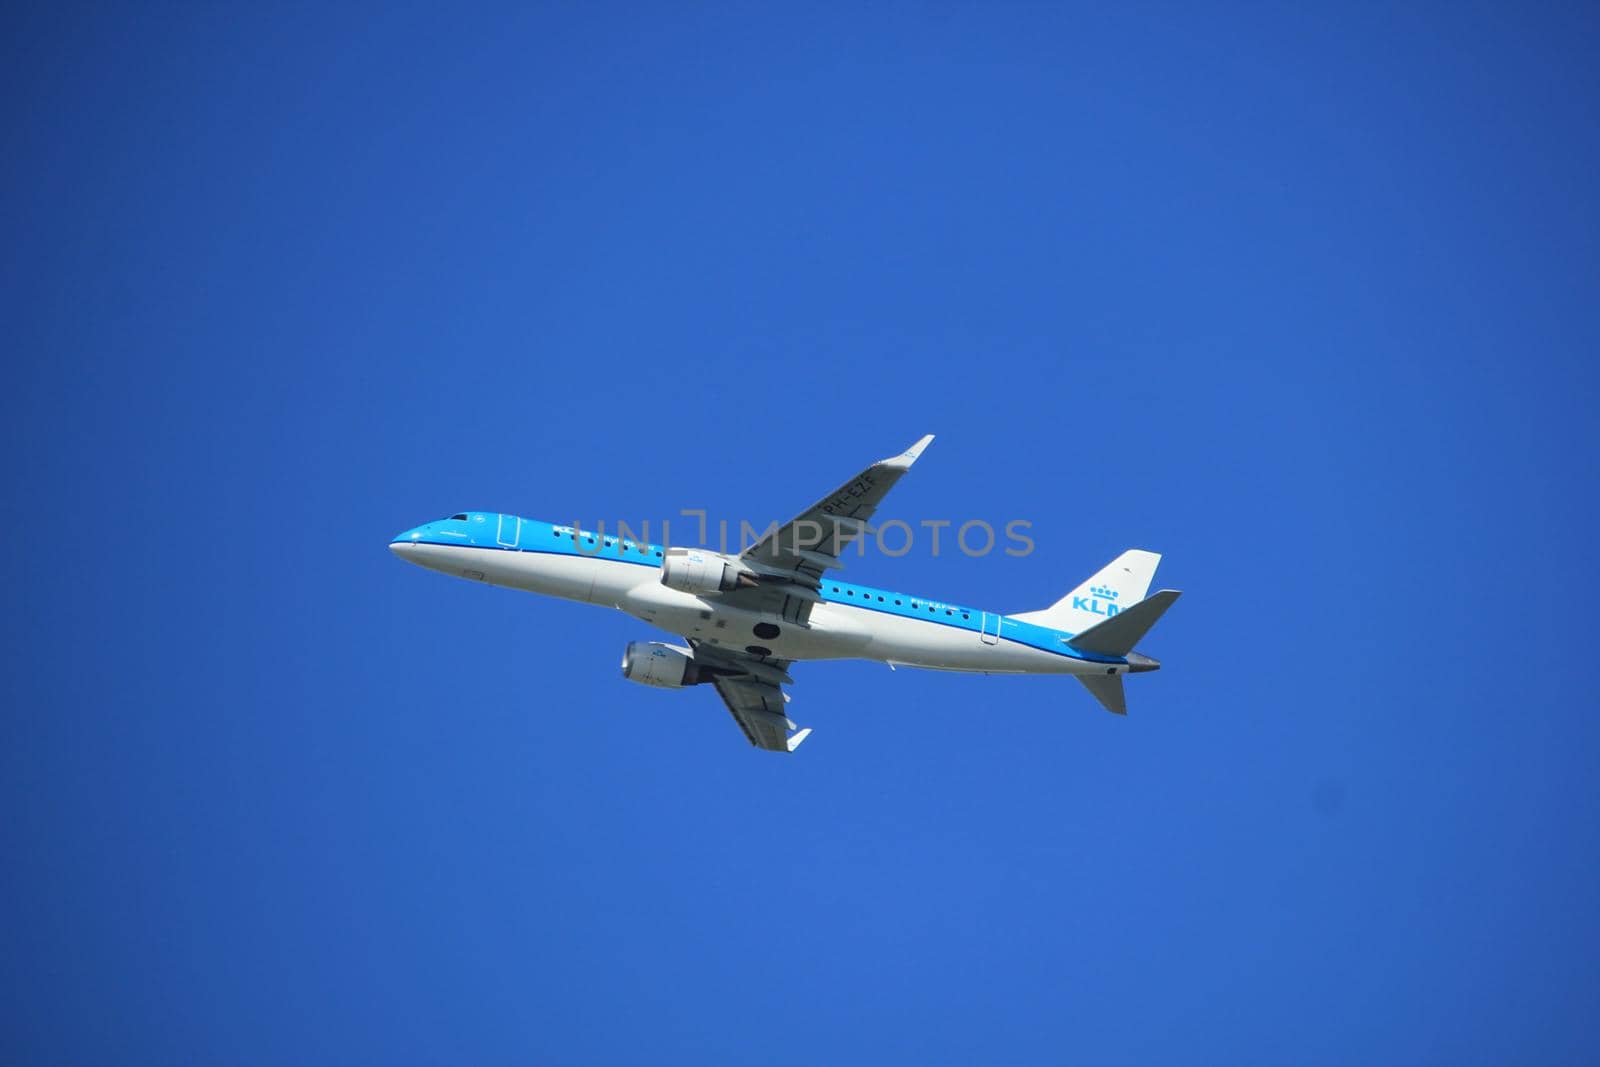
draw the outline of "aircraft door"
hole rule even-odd
[[[497,534],[497,544],[506,548],[514,548],[518,545],[521,521],[520,517],[516,516],[500,514]]]
[[[984,612],[980,622],[980,637],[984,644],[994,645],[998,643],[1001,616],[992,613]]]

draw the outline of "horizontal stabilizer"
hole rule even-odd
[[[1069,639],[1067,645],[1081,651],[1110,656],[1124,656],[1130,653],[1160,617],[1182,595],[1176,590],[1162,590]]]
[[[1127,714],[1122,676],[1112,675],[1081,675],[1077,677],[1090,692],[1107,710],[1120,715]]]

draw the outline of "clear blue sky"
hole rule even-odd
[[[46,1063],[1546,1063],[1594,1060],[1600,941],[1595,644],[1597,28],[1592,5],[879,6],[776,10],[133,5],[7,7],[0,33],[6,492],[0,1059]],[[762,521],[787,515],[927,431],[940,435],[883,516],[1032,521],[1032,556],[871,558],[850,578],[1010,612],[1042,607],[1129,545],[1166,553],[1159,582],[1188,592],[1144,646],[1167,666],[1130,682],[1131,716],[1110,717],[1069,680],[956,677],[848,663],[797,666],[793,709],[817,733],[795,759],[751,751],[710,691],[648,691],[618,678],[623,644],[657,635],[623,615],[444,579],[391,558],[392,533],[467,507],[558,520],[670,516],[683,506]]]

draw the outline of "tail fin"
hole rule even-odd
[[[1085,631],[1127,609],[1144,598],[1161,558],[1160,554],[1131,548],[1047,609],[1011,616],[1022,621],[1075,633]]]

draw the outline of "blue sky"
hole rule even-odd
[[[1585,6],[881,5],[814,8],[8,7],[1,35],[7,492],[0,910],[3,1058],[48,1063],[1486,1063],[1590,1060],[1600,959],[1593,628],[1597,249],[1595,11]],[[1166,553],[1158,582],[1187,592],[1144,645],[1166,668],[1132,680],[1125,721],[1066,680],[956,677],[851,663],[799,665],[792,708],[817,733],[795,759],[749,750],[712,693],[629,687],[616,673],[624,643],[657,635],[625,616],[451,580],[401,565],[383,546],[400,529],[468,507],[548,518],[784,517],[927,431],[940,435],[882,516],[1031,521],[1033,554],[863,560],[851,579],[1010,612],[1045,606],[1128,545]]]

